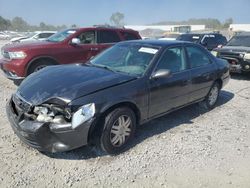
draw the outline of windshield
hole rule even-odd
[[[198,43],[200,39],[200,36],[198,35],[179,35],[181,36],[177,37],[177,40],[183,41],[187,41],[191,42]]]
[[[47,39],[47,41],[54,42],[59,42],[63,41],[71,35],[75,33],[77,31],[74,29],[68,29],[63,31],[62,31],[55,34],[51,36]]]
[[[228,42],[227,46],[245,46],[250,47],[250,36],[235,36]]]
[[[132,43],[134,44],[122,44],[116,45],[110,48],[94,58],[90,61],[92,65],[93,65],[109,69],[116,72],[120,72],[135,76],[141,76],[144,74],[153,58],[157,53],[159,49],[158,47],[149,47],[136,44]]]
[[[34,32],[30,33],[27,35],[26,36],[27,38],[31,38],[37,34],[38,33],[32,33]]]

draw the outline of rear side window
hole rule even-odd
[[[99,31],[98,34],[98,43],[112,43],[119,42],[120,40],[119,36],[118,36],[117,32],[113,31],[103,30],[104,31]]]
[[[129,32],[121,32],[122,36],[123,36],[124,40],[135,40],[139,39],[137,35]]]
[[[186,47],[188,58],[191,65],[191,69],[192,68],[203,66],[210,63],[210,61],[207,55],[207,54],[200,49],[196,47],[193,47],[189,46],[191,47]]]

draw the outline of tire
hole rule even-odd
[[[32,64],[31,65],[28,69],[28,73],[27,71],[28,75],[29,75],[42,69],[42,68],[46,68],[44,67],[53,65],[57,64],[55,63],[54,62],[50,60],[45,60],[45,59],[43,60],[38,60]]]
[[[17,86],[19,86],[22,82],[24,80],[14,80],[13,83]]]
[[[128,145],[128,144],[132,139],[134,136],[136,128],[136,118],[134,112],[129,108],[125,107],[121,107],[114,110],[105,117],[104,126],[103,132],[102,132],[100,140],[100,145],[102,150],[107,153],[112,155],[113,154],[117,154],[125,150]]]
[[[208,110],[210,110],[214,108],[215,107],[218,100],[219,95],[221,87],[220,86],[218,82],[215,82],[212,86],[204,101],[202,102],[202,106]]]

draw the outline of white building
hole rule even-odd
[[[176,29],[174,28],[181,27],[190,26],[191,31],[200,31],[205,30],[205,25],[125,25],[125,28],[127,28],[139,31],[150,29],[158,30],[169,31],[173,31]]]
[[[230,31],[235,31],[233,32],[242,31],[246,31],[250,32],[250,24],[230,24],[230,28],[229,26]]]

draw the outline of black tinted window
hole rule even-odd
[[[122,35],[125,40],[137,40],[138,39],[137,35],[127,32],[121,32]]]
[[[216,40],[217,44],[221,44],[224,45],[228,42],[227,41],[226,37],[218,35],[217,37],[216,35]]]
[[[214,35],[209,35],[211,36],[206,36],[204,37],[202,42],[208,45],[215,45],[216,44],[216,40]]]
[[[210,61],[207,55],[207,54],[200,49],[196,47],[187,47],[186,50],[187,48],[187,53],[189,60],[190,63],[192,68],[193,68],[205,65],[210,63]]]
[[[183,48],[181,47],[177,47],[173,48],[170,48],[165,51],[159,62],[157,69],[167,69],[171,71],[172,72],[178,72],[186,69],[186,65],[184,57]]]
[[[115,31],[107,31],[103,30],[105,31],[99,31],[98,38],[98,43],[112,43],[119,42],[120,40],[120,39],[118,35]]]

